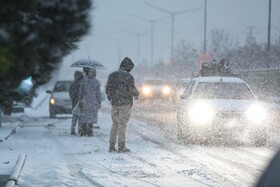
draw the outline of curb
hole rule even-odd
[[[2,141],[6,140],[11,136],[16,133],[17,128],[20,128],[21,127],[23,123],[21,121],[17,126],[16,124],[16,128],[15,126],[8,135],[3,138],[5,139],[0,139],[0,142],[4,142]]]
[[[17,185],[18,179],[23,168],[25,161],[27,157],[27,155],[25,154],[21,154],[20,156],[19,154],[19,158],[18,156],[17,162],[11,174],[5,187],[13,187]]]

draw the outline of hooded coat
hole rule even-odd
[[[108,80],[106,86],[106,92],[108,100],[112,102],[110,103],[115,106],[119,106],[132,105],[133,103],[133,97],[137,97],[139,96],[139,92],[135,86],[135,83],[134,78],[129,72],[133,69],[134,65],[132,61],[128,58],[127,57],[121,62],[119,70],[114,72],[109,75]]]
[[[98,110],[101,103],[101,91],[100,84],[99,80],[96,79],[96,70],[92,68],[89,72],[87,76],[84,76],[80,89],[79,96],[79,100],[83,102],[82,111],[82,112],[79,119],[79,125],[86,124],[84,123],[89,123],[94,124],[92,123],[97,123],[98,117]],[[90,71],[93,71],[93,73],[91,72]]]
[[[73,109],[78,102],[79,98],[78,99],[79,95],[79,91],[82,79],[83,79],[83,73],[80,71],[75,71],[74,77],[74,81],[75,82],[71,83],[69,90],[69,94],[70,98],[72,101],[72,107]]]

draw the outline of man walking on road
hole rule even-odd
[[[113,122],[110,133],[109,148],[109,152],[115,152],[116,150],[115,146],[118,138],[118,152],[130,152],[130,149],[127,148],[125,144],[127,122],[129,121],[130,117],[131,110],[133,103],[133,98],[138,100],[139,93],[135,85],[134,78],[129,72],[134,68],[134,64],[130,58],[125,57],[121,63],[119,70],[114,72],[109,75],[106,87],[106,92],[108,100],[111,101],[112,108],[111,109],[111,117]]]

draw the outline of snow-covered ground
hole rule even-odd
[[[131,153],[108,153],[108,146],[109,135],[111,124],[110,103],[104,102],[99,113],[99,121],[100,129],[94,129],[94,137],[80,137],[70,135],[71,116],[66,114],[55,119],[48,119],[48,97],[42,89],[32,108],[28,109],[22,114],[14,114],[8,123],[4,123],[0,131],[0,137],[13,127],[22,121],[21,127],[16,129],[16,133],[0,143],[0,175],[10,174],[19,154],[26,154],[27,158],[18,181],[18,186],[24,187],[37,186],[143,186],[222,186],[253,186],[276,150],[277,146],[256,147],[252,146],[194,145],[186,145],[178,143],[175,139],[174,122],[170,113],[144,113],[137,110],[142,107],[136,102],[132,113],[132,117],[128,124],[127,133],[127,146],[131,149]],[[160,126],[155,125],[154,120],[149,119],[161,120]]]

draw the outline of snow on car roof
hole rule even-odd
[[[240,83],[244,83],[245,81],[237,77],[228,77],[216,76],[213,76],[209,77],[199,77],[194,79],[196,79],[200,82],[231,82]]]

